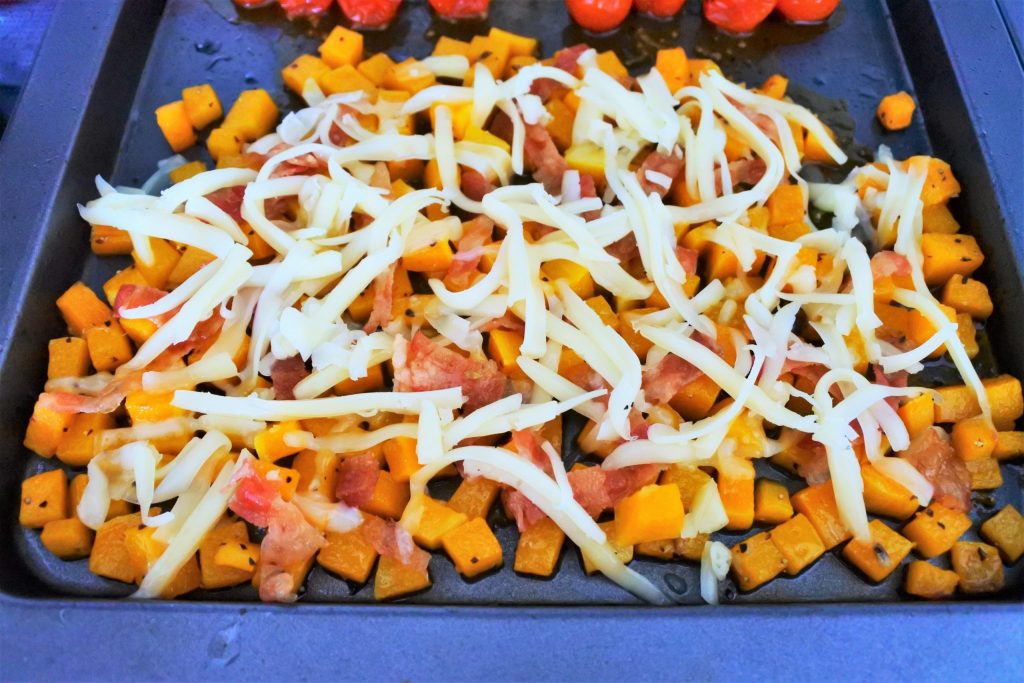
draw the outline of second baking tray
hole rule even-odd
[[[9,594],[40,596],[124,596],[131,587],[90,574],[86,561],[64,562],[44,551],[35,532],[16,527],[17,486],[24,476],[60,464],[29,456],[20,445],[22,429],[45,374],[45,340],[64,333],[53,300],[79,276],[94,287],[127,262],[93,257],[87,250],[87,228],[73,208],[95,196],[92,179],[97,172],[117,184],[139,186],[168,152],[151,114],[157,106],[178,98],[183,85],[210,81],[226,103],[245,88],[264,87],[276,96],[283,111],[301,105],[285,95],[278,71],[299,53],[314,51],[332,22],[313,29],[303,22],[285,23],[278,11],[237,12],[230,0],[170,0],[100,4],[67,2],[58,9],[46,44],[68,35],[88,41],[88,32],[74,31],[76,22],[113,21],[110,38],[91,47],[103,59],[92,80],[65,82],[59,74],[34,74],[34,93],[49,86],[50,107],[63,96],[72,111],[32,110],[26,102],[4,147],[5,159],[22,155],[81,107],[85,112],[54,154],[66,154],[67,164],[42,194],[10,195],[16,215],[5,215],[4,235],[27,256],[17,269],[6,264],[4,278],[9,292],[2,374],[3,444],[8,463],[0,476],[0,537],[18,550],[1,556],[0,589]],[[690,54],[716,59],[731,78],[757,84],[776,71],[790,77],[790,96],[820,112],[855,158],[863,160],[881,143],[891,146],[897,158],[930,151],[950,160],[965,189],[955,209],[966,226],[978,233],[989,257],[983,275],[992,284],[998,310],[988,334],[1006,371],[1021,374],[1022,341],[1008,332],[1005,321],[1021,319],[1021,278],[1011,255],[1006,219],[980,151],[963,145],[972,123],[963,99],[956,99],[957,81],[945,81],[939,93],[927,69],[935,67],[913,38],[933,10],[927,3],[893,3],[894,15],[878,0],[847,0],[826,26],[791,26],[772,20],[751,38],[735,39],[715,31],[692,4],[678,20],[666,23],[634,18],[615,35],[593,38],[569,23],[562,3],[549,0],[494,1],[489,21],[453,25],[433,20],[424,2],[409,2],[389,31],[366,34],[367,52],[386,50],[398,58],[427,55],[440,34],[468,37],[493,25],[540,37],[544,54],[579,41],[620,52],[629,67],[646,68],[655,49],[682,44]],[[634,598],[601,577],[585,577],[577,552],[568,547],[552,580],[518,577],[511,568],[517,534],[508,522],[496,528],[507,560],[502,570],[468,583],[441,557],[431,563],[433,587],[406,602],[451,605],[637,605]],[[878,585],[868,584],[833,551],[798,577],[779,579],[749,594],[739,594],[727,581],[722,593],[728,603],[775,603],[900,600],[900,570]],[[700,605],[697,565],[639,558],[631,565],[683,604]],[[881,95],[917,86],[922,111],[908,131],[885,133],[874,121],[873,111]],[[301,603],[372,602],[372,586],[352,586],[314,566]],[[1011,465],[1006,484],[990,496],[978,496],[973,516],[984,518],[1006,503],[1022,506],[1019,470]],[[189,595],[192,601],[254,600],[255,590],[247,587]],[[1006,591],[997,599],[1020,601],[1020,567],[1008,570]],[[997,369],[989,354],[982,354],[982,372],[992,374]],[[758,475],[786,479],[762,461]],[[566,434],[568,464],[574,459],[572,431]],[[750,534],[722,534],[729,545]],[[203,154],[201,147],[188,151],[193,158]],[[19,221],[16,211],[35,212]],[[9,192],[14,180],[8,176],[3,187]]]

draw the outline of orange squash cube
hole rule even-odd
[[[754,501],[754,521],[763,524],[780,524],[793,516],[793,510],[789,495],[788,490],[782,483],[767,479],[758,479],[755,486]]]
[[[427,573],[422,573],[401,563],[397,558],[390,556],[382,556],[379,561],[374,581],[374,599],[379,600],[386,600],[404,596],[426,589],[432,584]]]
[[[856,539],[852,540],[842,549],[843,556],[863,573],[870,581],[878,582],[884,579],[896,569],[913,548],[913,543],[897,533],[879,520],[872,520],[868,523],[871,534],[871,541]]]
[[[371,498],[361,509],[377,516],[394,519],[400,518],[410,498],[409,484],[395,481],[389,472],[383,471],[379,473]]]
[[[306,83],[311,79],[318,84],[323,75],[331,69],[322,59],[310,54],[301,54],[281,70],[282,79],[286,87],[296,94],[301,96]]]
[[[434,499],[428,496],[424,496],[421,501],[422,509],[416,529],[412,535],[417,544],[432,550],[438,550],[442,544],[442,537],[447,533],[466,523],[469,518],[464,513],[454,510],[446,503]]]
[[[43,457],[52,457],[58,448],[73,417],[73,413],[58,412],[42,405],[37,400],[27,427],[23,445]]]
[[[469,518],[486,517],[496,498],[500,487],[498,483],[483,477],[477,477],[463,480],[449,500],[448,505],[451,509],[464,514]]]
[[[63,470],[54,469],[30,477],[22,481],[19,514],[19,522],[22,526],[30,528],[42,528],[47,522],[68,518],[68,489],[67,478]]]
[[[327,532],[326,543],[320,550],[316,558],[317,564],[349,581],[362,584],[366,582],[379,555],[372,544],[366,540],[360,527],[343,533]]]
[[[346,65],[355,65],[362,61],[364,45],[363,37],[361,33],[346,28],[342,26],[335,26],[331,32],[318,49],[322,59],[329,66],[334,68]]]
[[[187,116],[193,128],[201,130],[223,115],[222,107],[216,92],[210,84],[202,84],[183,88],[182,97]]]
[[[125,255],[131,253],[132,245],[129,233],[111,226],[101,225],[92,225],[90,231],[90,243],[93,253],[100,255]]]
[[[442,546],[453,562],[457,570],[467,578],[472,578],[501,565],[502,561],[502,551],[499,542],[483,518],[477,517],[445,533],[441,538]]]
[[[136,577],[126,540],[126,535],[129,530],[138,528],[141,523],[141,513],[132,513],[109,519],[97,530],[89,558],[89,570],[94,574],[128,583],[134,582]]]
[[[775,545],[785,560],[785,572],[789,575],[796,575],[819,558],[826,551],[825,547],[810,521],[802,513],[798,513],[772,530],[770,539]]]
[[[770,532],[761,532],[733,546],[731,571],[740,589],[745,592],[752,590],[776,577],[786,569],[786,559],[772,541]]]
[[[83,524],[77,517],[65,519],[53,520],[45,524],[40,535],[41,543],[54,555],[64,560],[75,560],[89,556],[92,547],[94,532]]]
[[[87,343],[81,338],[68,336],[48,341],[48,355],[47,378],[51,379],[61,377],[81,377],[88,373],[90,365]]]
[[[905,588],[906,592],[917,597],[934,600],[949,598],[955,591],[959,578],[957,574],[950,570],[942,569],[925,561],[915,560],[908,565],[905,574]]]
[[[285,420],[257,433],[254,439],[254,447],[260,459],[273,462],[298,452],[302,450],[302,446],[290,446],[285,443],[285,438],[288,434],[292,434],[303,431],[297,420]]]
[[[934,557],[950,550],[954,544],[971,526],[971,520],[965,513],[947,508],[937,503],[933,503],[919,513],[903,528],[903,535],[915,544],[917,552],[925,558]]]
[[[634,556],[634,545],[620,545],[617,541],[616,525],[614,520],[609,520],[598,525],[606,535],[607,543],[620,562],[627,564],[633,560]],[[598,572],[597,566],[592,563],[587,555],[581,551],[582,562],[585,573],[591,575]]]
[[[61,461],[73,467],[85,467],[96,453],[95,441],[97,436],[103,431],[114,427],[115,423],[112,415],[101,413],[82,413],[74,416],[65,434],[57,448],[56,455]]]
[[[174,152],[180,152],[194,145],[197,139],[185,104],[181,99],[158,107],[155,112],[156,122],[169,145]]]
[[[833,548],[852,536],[850,532],[840,518],[831,481],[820,484],[813,485],[794,493],[791,499],[794,509],[804,515],[815,529],[827,550]]]
[[[82,282],[77,282],[57,299],[57,306],[73,335],[80,336],[88,329],[103,324],[111,319],[111,309],[98,298],[95,293]]]
[[[958,585],[961,591],[968,594],[990,593],[1002,590],[1004,583],[1003,565],[997,549],[984,543],[959,541],[954,544],[951,550],[951,564],[959,579]]]
[[[984,522],[980,528],[980,535],[998,548],[1006,564],[1014,564],[1024,553],[1024,516],[1012,505],[1006,505],[996,514]]]
[[[554,572],[557,565],[565,538],[565,534],[551,518],[545,518],[536,522],[521,533],[515,553],[514,570],[519,573],[545,577],[551,576]]]
[[[880,472],[869,464],[860,466],[863,484],[863,495],[867,512],[888,517],[899,520],[905,520],[915,513],[920,506],[918,498],[903,486]]]
[[[882,126],[889,130],[901,130],[906,128],[910,125],[916,105],[912,97],[903,90],[894,94],[888,95],[883,98],[878,106],[876,113],[878,119]]]
[[[200,571],[200,586],[210,591],[240,584],[249,581],[253,576],[255,567],[251,570],[232,567],[216,562],[217,552],[227,544],[250,545],[246,524],[242,520],[233,522],[223,522],[204,537],[200,544],[198,552]]]
[[[659,485],[654,484],[643,487],[619,502],[615,507],[615,516],[616,544],[621,546],[680,537],[684,520],[684,510],[678,487],[674,484]]]

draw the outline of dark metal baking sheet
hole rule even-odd
[[[0,403],[6,467],[0,469],[0,538],[18,549],[0,554],[0,626],[24,622],[39,626],[2,655],[27,657],[10,671],[24,673],[54,635],[103,631],[114,649],[125,639],[142,646],[148,633],[180,633],[167,641],[189,649],[188,672],[207,675],[265,665],[283,677],[288,673],[255,648],[270,639],[308,653],[327,634],[353,633],[342,662],[380,657],[391,674],[440,673],[443,635],[466,647],[464,677],[506,677],[531,660],[506,652],[503,668],[475,668],[485,655],[503,653],[503,634],[515,638],[548,677],[619,677],[615,670],[594,669],[604,661],[632,660],[642,671],[667,673],[629,655],[682,637],[707,642],[710,657],[693,662],[695,675],[744,671],[715,656],[733,637],[739,653],[756,652],[797,672],[812,664],[818,633],[822,648],[843,645],[835,619],[846,625],[876,623],[895,640],[909,626],[937,636],[955,618],[985,618],[986,630],[1004,627],[995,639],[973,632],[977,646],[1021,635],[1020,582],[997,601],[949,604],[770,606],[652,610],[623,607],[510,608],[304,605],[294,608],[203,601],[157,605],[77,599],[67,595],[124,594],[124,587],[89,575],[81,565],[48,559],[34,535],[16,528],[16,489],[26,470],[45,465],[27,457],[19,443],[34,394],[45,375],[44,340],[62,333],[52,300],[82,273],[95,285],[112,267],[87,255],[86,228],[74,213],[74,203],[92,198],[94,173],[128,184],[141,182],[167,152],[150,113],[190,82],[212,81],[226,102],[246,87],[267,87],[287,109],[297,104],[283,96],[277,70],[297,53],[315,48],[323,32],[285,24],[270,11],[238,16],[229,0],[66,1],[59,6],[32,79],[0,150],[0,216],[9,258],[0,262],[0,284],[5,294]],[[727,74],[754,82],[777,70],[790,76],[794,95],[826,109],[825,120],[869,149],[884,141],[899,156],[932,149],[949,160],[966,188],[958,213],[979,234],[989,258],[986,268],[1003,321],[1021,320],[1024,299],[1016,254],[1022,254],[1019,152],[1019,105],[1020,63],[1000,51],[1010,40],[993,3],[897,1],[888,6],[876,0],[847,0],[829,28],[771,26],[743,42],[721,36],[699,20],[694,2],[680,21],[670,25],[634,20],[616,37],[591,39],[566,23],[560,0],[495,0],[490,23],[542,37],[544,52],[584,39],[602,48],[671,43],[720,60]],[[558,577],[548,582],[516,577],[509,568],[467,585],[442,560],[431,563],[435,587],[414,601],[447,604],[620,604],[632,601],[601,578],[582,579],[575,551],[564,552]],[[836,556],[829,556],[796,580],[779,580],[737,601],[771,603],[832,600],[875,601],[897,598],[898,578],[870,587]],[[368,50],[387,49],[396,55],[424,54],[440,33],[485,31],[486,23],[453,26],[431,20],[423,2],[411,2],[390,32],[368,35]],[[916,86],[922,113],[905,133],[885,134],[872,120],[879,95]],[[366,600],[366,590],[349,597],[346,584],[315,569],[305,602]],[[696,603],[696,567],[640,561],[635,565],[662,586],[669,571],[688,585],[682,601]],[[1024,354],[1010,324],[994,328],[998,355],[1007,370],[1020,374]],[[1020,506],[1019,467],[1015,467],[999,500]],[[118,650],[88,649],[82,652],[98,669]],[[891,653],[917,669],[930,661],[905,649]],[[171,673],[158,656],[130,671]],[[568,647],[577,668],[560,668],[552,653]],[[756,644],[770,633],[794,660]],[[54,661],[48,671],[74,677],[74,670]],[[514,535],[508,527],[500,535],[510,558]],[[985,34],[987,49],[980,53],[969,38]],[[226,597],[245,600],[252,596],[243,589]],[[287,614],[288,629],[272,625]]]

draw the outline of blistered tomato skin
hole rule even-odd
[[[388,25],[394,18],[403,0],[337,0],[347,19],[359,28],[382,28]]]
[[[707,20],[726,32],[737,34],[749,34],[776,8],[777,0],[705,0],[703,4],[704,15]]]
[[[800,23],[817,23],[827,20],[838,6],[841,0],[778,0],[776,8],[788,21]]]
[[[279,0],[279,4],[285,12],[288,19],[293,19],[301,17],[316,17],[324,13],[329,10],[331,4],[331,0]]]
[[[566,0],[566,5],[572,19],[583,28],[596,33],[606,32],[614,29],[620,25],[628,15],[633,4],[632,0]]]
[[[674,16],[680,12],[686,0],[635,0],[635,7],[638,12],[654,16],[660,18],[669,18]]]
[[[429,0],[429,4],[437,14],[445,18],[454,20],[476,18],[486,16],[488,9],[490,0]]]

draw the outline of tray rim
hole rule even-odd
[[[576,631],[586,632],[586,621],[595,620],[624,643],[642,641],[648,620],[669,621],[674,635],[701,633],[712,641],[723,642],[736,635],[720,627],[723,622],[757,617],[761,622],[760,634],[793,621],[804,621],[810,631],[816,622],[869,626],[848,644],[871,644],[870,627],[889,628],[896,622],[913,621],[920,630],[885,644],[888,658],[910,667],[901,671],[921,670],[921,662],[906,657],[907,649],[928,633],[941,638],[953,619],[977,617],[986,619],[986,633],[976,633],[969,646],[953,649],[939,667],[951,673],[976,662],[977,648],[997,648],[1001,639],[1017,634],[1024,639],[1024,603],[984,601],[940,603],[825,603],[738,605],[718,610],[707,607],[684,606],[659,609],[625,606],[449,606],[398,604],[371,605],[305,604],[300,608],[244,602],[149,602],[59,597],[26,597],[0,591],[0,631],[27,630],[37,623],[68,653],[83,647],[84,628],[49,628],[56,614],[61,624],[68,608],[81,615],[93,635],[115,635],[119,623],[107,617],[114,609],[131,615],[160,616],[148,635],[164,635],[183,628],[197,635],[212,626],[212,617],[234,615],[262,617],[290,614],[297,627],[279,631],[280,645],[298,644],[309,635],[305,626],[326,617],[358,622],[387,618],[386,630],[399,637],[421,618],[446,621],[445,631],[495,621],[534,628],[538,634],[562,640]],[[930,9],[945,41],[943,57],[950,59],[974,122],[978,110],[995,102],[994,94],[985,90],[985,74],[963,67],[972,60],[1009,58],[1019,64],[1009,33],[994,1],[972,3],[971,12],[992,15],[1006,31],[981,43],[949,30],[963,15],[955,0],[921,0],[920,4]],[[38,58],[0,148],[0,158],[7,157],[16,140],[32,128],[25,122],[45,98],[45,67],[63,62],[60,37],[51,22],[39,51]],[[1007,168],[1007,149],[982,146],[1000,207],[1008,219],[1007,234],[1018,254],[1024,253],[1024,235],[1020,207],[1013,208],[1013,188],[1021,186],[1021,171]],[[111,0],[78,4],[79,0],[60,0],[53,16],[75,7],[93,16],[94,37],[99,41],[111,35],[133,0]],[[0,269],[0,285],[4,286],[3,311],[12,311],[23,302],[25,293],[17,283],[39,265],[29,253],[30,260],[21,267]],[[844,641],[827,639],[813,645],[804,653],[822,666],[856,660],[839,648]],[[50,159],[41,170],[49,180],[50,197],[68,169],[68,157]],[[8,652],[0,663],[0,671],[23,674],[59,671],[59,662],[52,660],[41,669],[14,664],[15,670],[6,668],[14,658]],[[72,140],[88,104],[88,91],[85,100],[59,132]],[[751,674],[741,663],[719,662],[713,670],[719,676]],[[203,676],[203,659],[182,661],[180,672]],[[81,68],[86,72],[99,73],[107,54],[106,48]],[[159,671],[135,660],[128,669],[115,670],[121,675]],[[493,643],[481,641],[480,657],[498,657],[503,654]],[[410,661],[397,657],[386,671],[398,674]],[[1011,667],[1021,656],[1010,651],[1001,663]],[[581,661],[580,675],[603,663]],[[657,662],[646,662],[648,675],[658,676]],[[42,224],[52,208],[48,205],[35,218]],[[527,661],[519,661],[523,671],[538,671]],[[250,627],[243,617],[239,622],[243,636]],[[449,634],[436,633],[427,637],[439,642]],[[609,656],[609,661],[628,660],[637,663],[632,657]],[[429,667],[426,671],[438,676],[442,670]],[[853,653],[859,660],[869,651]]]

